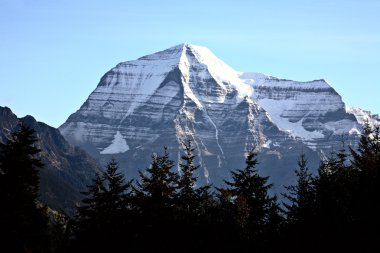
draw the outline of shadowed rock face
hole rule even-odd
[[[80,149],[70,145],[60,133],[59,130],[49,126],[41,122],[37,122],[32,116],[27,116],[23,118],[18,118],[8,107],[0,107],[0,141],[5,142],[16,129],[21,121],[34,129],[38,138],[38,146],[41,150],[40,156],[45,166],[40,172],[40,200],[56,210],[60,210],[72,216],[75,211],[75,206],[83,197],[80,192],[86,190],[86,185],[90,184],[91,180],[94,176],[99,167],[96,161]]]
[[[291,181],[297,158],[302,151],[308,155],[311,169],[316,169],[320,155],[328,153],[339,145],[343,135],[347,144],[355,144],[362,127],[362,122],[357,117],[370,117],[370,114],[361,114],[356,110],[347,110],[341,98],[332,87],[323,80],[307,82],[298,82],[280,79],[256,73],[243,73],[235,71],[210,52],[207,48],[186,44],[182,44],[163,51],[119,64],[104,75],[97,87],[78,111],[71,115],[59,129],[70,143],[82,147],[103,163],[113,157],[119,159],[128,176],[137,177],[137,171],[145,169],[149,165],[151,152],[160,152],[165,145],[170,149],[173,159],[178,160],[182,141],[189,138],[194,142],[202,169],[199,174],[202,183],[213,183],[217,185],[229,177],[229,170],[244,167],[244,152],[253,146],[258,152],[263,175],[270,175],[272,180],[280,188]]]

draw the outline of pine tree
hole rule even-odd
[[[354,208],[355,231],[362,231],[361,233],[357,233],[358,240],[364,244],[375,246],[379,249],[377,242],[380,240],[380,236],[378,234],[378,229],[380,226],[380,201],[378,201],[380,194],[380,126],[378,125],[372,127],[367,121],[366,123],[357,150],[351,149],[352,158],[351,162],[354,169],[358,173],[356,188],[354,192],[355,196],[353,202]]]
[[[283,239],[285,244],[290,248],[301,250],[305,250],[309,248],[312,241],[316,238],[315,234],[315,221],[314,223],[315,215],[315,196],[314,179],[308,168],[307,161],[303,152],[297,162],[298,166],[295,171],[295,173],[297,180],[295,185],[285,186],[287,192],[283,195],[287,201],[283,204],[285,208],[287,229],[283,233]]]
[[[363,134],[361,135],[358,150],[350,149],[352,157],[353,157],[352,162],[353,166],[358,170],[365,173],[369,173],[374,172],[376,175],[380,169],[380,126],[376,126],[372,128],[368,121],[364,124]]]
[[[210,186],[196,187],[197,177],[194,172],[201,166],[194,164],[195,157],[194,152],[195,149],[190,139],[189,139],[182,143],[184,153],[181,157],[182,160],[179,165],[180,171],[180,175],[178,181],[178,185],[175,206],[175,222],[177,225],[178,234],[173,239],[179,245],[187,244],[187,251],[197,251],[197,249],[204,247],[202,241],[207,235],[205,224],[207,224],[206,217],[207,215],[209,202],[211,198],[209,191]],[[193,242],[192,244],[188,244],[189,240]]]
[[[259,175],[256,167],[258,163],[256,158],[256,154],[252,150],[248,152],[246,160],[246,167],[242,170],[232,171],[232,181],[224,181],[227,185],[227,189],[219,189],[220,194],[225,199],[224,202],[228,202],[232,204],[234,212],[235,220],[239,227],[243,237],[249,240],[254,240],[263,235],[269,222],[269,210],[275,207],[276,198],[269,196],[268,190],[273,186],[267,182],[269,177],[263,177]]]
[[[87,250],[92,249],[97,251],[104,250],[116,249],[121,246],[122,236],[126,236],[127,227],[129,224],[128,216],[131,205],[131,182],[125,182],[124,176],[118,172],[118,163],[113,159],[107,164],[105,172],[98,172],[93,180],[92,184],[88,186],[88,190],[82,193],[86,196],[82,201],[84,205],[78,208],[75,227],[76,227],[75,233],[76,239],[74,243],[74,247]]]
[[[152,209],[156,211],[162,211],[167,208],[171,208],[173,207],[176,190],[178,186],[178,177],[177,173],[173,172],[172,169],[174,166],[174,161],[169,158],[169,154],[166,147],[164,149],[164,154],[161,156],[155,153],[152,156],[152,162],[150,167],[146,169],[147,175],[141,172],[140,173],[141,182],[138,185],[138,191],[145,199],[150,205],[149,209],[153,208]]]
[[[106,191],[104,193],[104,199],[105,203],[104,204],[109,214],[112,214],[112,219],[121,220],[121,216],[125,214],[126,209],[131,208],[130,203],[131,205],[131,187],[132,181],[126,182],[124,177],[118,170],[118,163],[113,158],[107,166],[106,171],[104,174],[104,179],[107,183]]]
[[[0,213],[0,229],[1,239],[4,240],[0,247],[4,247],[11,246],[10,250],[15,252],[20,251],[36,251],[43,252],[48,249],[47,242],[47,218],[45,208],[37,202],[39,186],[39,170],[44,167],[38,156],[40,151],[36,146],[37,139],[34,130],[22,123],[5,144],[0,144],[0,200],[1,204]]]
[[[97,172],[94,179],[92,180],[92,184],[87,186],[87,191],[81,193],[86,196],[82,201],[83,205],[77,207],[77,213],[75,223],[75,231],[76,241],[77,241],[84,245],[90,242],[92,239],[93,234],[98,235],[104,228],[104,220],[107,219],[105,209],[105,195],[106,189],[104,183],[105,179],[101,172]]]
[[[194,156],[194,152],[195,148],[193,148],[190,138],[187,141],[183,143],[184,153],[181,157],[183,162],[179,164],[180,170],[180,175],[178,180],[178,184],[177,205],[181,210],[188,213],[200,211],[199,209],[204,201],[207,201],[210,197],[209,190],[210,186],[205,186],[195,189],[196,185],[197,177],[193,174],[200,166],[194,164],[195,154]]]
[[[307,161],[304,154],[302,153],[297,163],[299,167],[295,170],[295,174],[297,178],[297,182],[296,185],[287,186],[285,187],[288,192],[283,196],[289,201],[283,204],[285,205],[288,222],[295,224],[302,224],[306,222],[311,219],[314,206],[314,198],[313,178],[311,174],[307,165]]]
[[[352,206],[354,198],[357,178],[357,173],[347,161],[347,155],[344,147],[337,153],[332,153],[328,159],[322,162],[318,170],[318,173],[313,182],[315,190],[315,202],[314,215],[316,236],[322,243],[323,247],[328,247],[329,244],[334,245],[348,245],[355,240],[348,239],[352,239],[351,230],[353,219],[353,211]]]
[[[174,216],[174,208],[177,186],[178,188],[178,174],[173,171],[174,161],[169,158],[169,154],[165,146],[163,155],[153,154],[152,157],[152,162],[150,166],[146,171],[146,174],[140,172],[140,181],[137,185],[136,194],[138,201],[138,205],[140,212],[140,229],[138,237],[141,241],[141,246],[145,251],[150,250],[167,249],[172,243],[177,231]],[[146,240],[150,241],[150,244],[143,244]]]

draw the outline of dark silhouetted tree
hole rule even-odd
[[[314,193],[313,180],[312,174],[309,171],[305,154],[301,154],[301,155],[298,161],[298,166],[295,172],[296,177],[297,181],[295,185],[287,186],[285,187],[287,191],[284,195],[287,201],[284,204],[288,222],[295,224],[302,224],[310,220],[312,217],[315,199]]]
[[[314,231],[315,227],[315,197],[314,178],[309,171],[306,158],[304,153],[302,153],[297,162],[298,166],[295,171],[296,178],[297,180],[295,185],[285,186],[287,192],[283,194],[285,200],[284,204],[286,217],[286,230],[283,231],[283,235],[284,243],[291,248],[299,250],[304,250],[308,249],[315,238],[316,231]]]
[[[140,181],[137,185],[136,194],[137,202],[140,212],[140,220],[141,228],[139,238],[144,241],[146,240],[150,240],[151,244],[146,244],[142,243],[143,250],[158,249],[167,249],[168,245],[171,245],[172,239],[176,233],[176,225],[174,221],[174,215],[176,191],[178,187],[178,174],[173,171],[174,161],[170,159],[167,148],[165,146],[163,155],[153,154],[150,167],[146,169],[146,173],[140,172]]]
[[[330,157],[326,160],[321,162],[317,175],[314,180],[315,194],[315,206],[314,210],[315,214],[314,219],[315,225],[314,227],[315,237],[322,242],[320,245],[326,248],[329,244],[334,245],[347,245],[355,240],[348,240],[351,236],[351,229],[353,218],[352,207],[357,176],[357,173],[347,161],[347,154],[344,147],[337,153],[332,153]]]
[[[380,239],[378,231],[380,224],[380,203],[379,199],[380,193],[380,125],[372,126],[367,121],[360,139],[358,150],[351,149],[352,160],[351,160],[353,168],[358,173],[356,189],[355,188],[354,213],[355,226],[353,230],[361,232],[357,234],[357,238],[365,245],[370,245],[379,250],[380,248],[377,243]]]
[[[270,222],[275,220],[275,219],[270,219],[270,215],[274,218],[276,213],[278,213],[276,201],[276,197],[271,197],[268,192],[272,185],[268,183],[268,177],[260,176],[256,168],[257,164],[256,153],[252,151],[249,151],[246,160],[246,165],[245,169],[241,170],[232,171],[232,181],[225,181],[227,188],[223,189],[219,189],[219,198],[222,199],[222,203],[227,203],[227,208],[232,210],[232,214],[237,225],[241,237],[249,241],[256,241],[256,243],[264,238]],[[275,226],[274,224],[270,224],[270,226]]]
[[[48,250],[47,233],[47,218],[45,209],[37,201],[39,186],[39,170],[44,166],[38,157],[40,150],[36,147],[37,141],[34,130],[24,124],[20,124],[17,130],[12,134],[10,139],[4,144],[0,144],[0,200],[1,204],[0,213],[0,224],[1,238],[3,242],[0,246],[13,252],[43,252]]]
[[[177,225],[177,231],[179,232],[174,239],[178,245],[183,245],[187,244],[188,246],[187,250],[191,251],[195,251],[203,246],[201,240],[206,237],[207,229],[205,226],[207,223],[206,219],[209,205],[212,200],[212,197],[209,191],[210,186],[206,185],[201,187],[196,187],[197,177],[194,172],[201,166],[195,164],[194,148],[190,139],[189,139],[182,143],[183,151],[179,165],[180,173],[178,180],[178,185],[175,204],[175,222]],[[189,239],[194,242],[192,244],[188,244]]]
[[[177,207],[181,209],[181,211],[189,213],[195,213],[201,210],[197,210],[201,207],[203,201],[207,201],[210,197],[208,191],[210,186],[196,187],[197,178],[194,173],[200,166],[194,164],[195,155],[193,153],[195,149],[193,147],[190,138],[187,141],[183,143],[183,151],[184,153],[181,157],[182,161],[179,165],[180,169],[180,175],[178,181],[178,185],[177,204],[176,202]]]
[[[73,248],[99,251],[104,250],[116,250],[121,244],[128,228],[128,212],[131,208],[131,182],[125,182],[124,176],[118,172],[118,164],[113,158],[108,164],[105,172],[98,172],[93,180],[92,184],[88,186],[88,190],[82,193],[86,196],[82,201],[84,206],[78,207],[74,231],[75,238]]]

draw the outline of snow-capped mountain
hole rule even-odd
[[[303,151],[307,153],[312,166],[316,164],[320,155],[340,147],[343,138],[347,144],[355,144],[365,119],[379,120],[361,109],[347,109],[341,97],[325,80],[301,82],[280,79],[257,73],[244,73],[236,71],[219,59],[208,48],[187,44],[182,44],[159,52],[119,64],[104,75],[96,88],[78,111],[71,115],[59,129],[68,141],[83,148],[103,162],[113,156],[120,160],[128,175],[136,177],[137,171],[148,167],[150,153],[162,151],[162,147],[167,146],[172,151],[173,159],[177,160],[180,154],[181,142],[188,138],[192,139],[197,149],[199,161],[202,166],[201,180],[218,184],[229,175],[229,169],[242,168],[244,161],[244,151],[253,147],[260,153],[259,157],[264,174],[270,175],[273,181],[283,184],[292,178],[297,156]]]

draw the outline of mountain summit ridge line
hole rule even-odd
[[[181,149],[181,142],[186,139],[192,139],[197,149],[199,162],[204,170],[201,175],[205,183],[219,183],[228,176],[228,170],[243,163],[244,151],[253,146],[261,157],[263,166],[272,167],[262,172],[277,181],[283,178],[291,180],[297,156],[303,150],[310,154],[311,164],[341,144],[342,135],[348,144],[355,145],[366,118],[375,124],[379,118],[357,108],[347,108],[340,95],[323,79],[306,82],[299,82],[282,79],[254,72],[246,73],[235,71],[206,48],[185,43],[130,61],[119,63],[102,77],[98,85],[78,111],[72,114],[59,129],[68,141],[83,148],[103,163],[112,156],[119,157],[127,175],[136,176],[139,169],[143,169],[148,165],[146,157],[166,146],[176,155]],[[274,168],[284,164],[288,165],[279,171]]]

